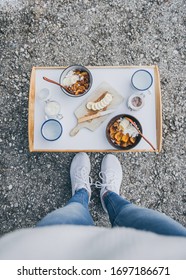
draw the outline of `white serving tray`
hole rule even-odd
[[[84,96],[77,98],[69,97],[62,92],[61,88],[53,84],[47,82],[43,80],[43,75],[58,82],[61,73],[65,67],[33,67],[31,75],[29,98],[29,148],[31,152],[73,152],[77,151],[98,152],[113,152],[117,151],[122,152],[127,152],[125,151],[115,149],[109,144],[106,138],[106,127],[110,119],[119,114],[127,114],[132,115],[138,119],[142,126],[144,135],[154,146],[157,152],[160,152],[162,143],[162,119],[161,96],[158,66],[99,66],[95,67],[92,66],[88,67],[92,74],[93,78],[93,84],[91,90]],[[119,105],[114,113],[110,114],[106,120],[93,132],[83,127],[76,136],[72,137],[68,134],[77,123],[77,119],[74,114],[74,112],[79,106],[103,81],[108,83],[124,97],[124,101]],[[45,140],[42,136],[40,131],[42,123],[45,121],[44,108],[44,104],[37,96],[39,91],[44,88],[48,88],[50,92],[50,99],[58,101],[61,105],[61,113],[65,117],[60,121],[63,127],[63,135],[57,140],[52,142]],[[150,72],[153,78],[153,84],[150,89],[151,94],[146,93],[145,102],[145,106],[137,112],[129,110],[126,103],[130,95],[136,91],[131,85],[131,76],[137,69],[144,69]],[[154,151],[142,138],[138,145],[134,148],[126,151],[141,152]]]

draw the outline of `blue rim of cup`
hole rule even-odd
[[[68,92],[68,91],[61,87],[61,90],[66,94],[69,96],[74,97],[79,97],[83,96],[91,89],[93,82],[93,78],[91,72],[90,73],[89,69],[82,65],[78,64],[73,64],[75,65],[71,65],[64,69],[61,74],[59,79],[59,83],[62,82],[61,79],[64,72],[65,71],[69,69],[71,67],[83,67],[85,70],[89,75],[90,82],[89,87],[84,93],[77,95],[72,94]],[[68,71],[67,72],[68,74]]]
[[[63,128],[60,122],[55,119],[50,119],[46,120],[42,125],[41,128],[41,134],[45,140],[50,141],[54,141],[58,140],[61,136],[63,131]],[[53,139],[49,139],[45,137],[42,131],[44,125],[48,122],[50,121],[54,121],[57,122],[60,126],[61,130],[60,134],[57,138]]]
[[[131,78],[131,82],[134,88],[140,91],[144,91],[148,89],[152,86],[153,80],[153,78],[150,72],[146,70],[142,69],[138,69],[140,70],[135,71],[132,76]],[[133,80],[134,75],[138,72],[142,72],[140,71],[146,72],[150,75],[151,79],[151,83],[150,84],[147,88],[141,89],[138,88],[134,85]]]

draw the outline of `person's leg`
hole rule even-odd
[[[78,153],[73,159],[70,169],[70,173],[72,188],[72,197],[66,205],[65,207],[57,209],[45,216],[42,220],[38,222],[36,226],[40,226],[59,225],[63,224],[84,225],[95,225],[88,209],[88,204],[90,200],[91,195],[91,191],[89,179],[90,169],[90,161],[88,157],[85,153]]]
[[[164,214],[161,213],[154,210],[149,209],[136,206],[128,201],[117,194],[109,191],[104,194],[103,198],[106,208],[108,212],[110,221],[113,227],[117,226],[120,227],[127,227],[154,232],[159,234],[175,236],[186,236],[186,229],[180,224]]]
[[[84,225],[94,225],[93,219],[92,218],[89,212],[88,207],[89,196],[87,190],[83,188],[78,190],[75,194],[69,201],[66,205],[66,206],[53,211],[45,216],[42,220],[38,222],[37,226],[62,225],[63,224]]]
[[[119,195],[120,188],[122,180],[122,169],[120,164],[117,158],[113,155],[106,155],[102,162],[101,168],[101,172],[100,176],[102,180],[101,187],[100,196],[103,208],[109,215],[110,221],[112,226],[129,227],[141,230],[151,231],[159,234],[172,235],[186,236],[186,229],[180,224],[167,216],[156,211],[136,206],[120,196]]]

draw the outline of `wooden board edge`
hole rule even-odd
[[[160,152],[162,148],[162,106],[161,93],[160,80],[160,76],[158,67],[156,64],[155,69],[155,92],[156,96],[155,100],[156,104],[156,126],[157,144],[158,152]]]
[[[35,85],[36,69],[37,68],[33,67],[31,72],[30,81],[29,95],[29,99],[28,118],[28,135],[29,147],[29,151],[32,152],[34,151],[34,117],[35,93]]]
[[[103,66],[99,65],[95,66],[88,65],[86,66],[85,64],[85,67],[92,69],[101,68],[106,68],[104,69],[113,68],[156,68],[156,65],[121,65]],[[64,69],[70,66],[36,66],[34,67],[37,71],[37,69]]]
[[[32,150],[32,152],[44,152],[49,153],[53,152],[60,153],[65,153],[67,152],[72,153],[83,152],[100,153],[126,153],[133,152],[131,153],[146,152],[158,152],[158,150],[155,150],[155,151],[151,149],[147,150],[144,149],[140,150],[141,149],[137,150],[111,150],[113,149],[105,150],[51,150],[41,149],[43,150],[39,149],[40,150],[34,149],[36,150]]]

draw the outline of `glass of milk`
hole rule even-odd
[[[61,106],[57,101],[51,100],[49,99],[50,93],[48,89],[46,88],[42,88],[37,94],[38,98],[45,103],[44,110],[46,119],[50,118],[54,118],[61,119],[63,118],[62,114],[60,114]]]
[[[60,114],[61,107],[59,103],[57,101],[51,100],[46,100],[45,102],[45,106],[44,110],[45,112],[46,118],[54,118],[61,119],[63,118],[62,114]]]

